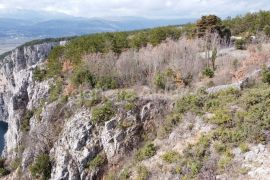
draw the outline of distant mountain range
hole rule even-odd
[[[85,18],[69,16],[64,14],[43,12],[34,11],[18,10],[6,12],[0,12],[0,38],[19,38],[23,37],[28,38],[44,38],[49,37],[70,36],[86,34],[101,32],[124,31],[140,29],[156,27],[158,26],[175,25],[183,24],[194,21],[194,19],[150,19],[138,17],[121,17],[99,18]]]

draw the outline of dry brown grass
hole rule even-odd
[[[73,84],[72,86],[72,83],[68,83],[67,87],[66,85],[64,91],[64,96],[68,96],[75,92],[76,88]]]
[[[262,65],[270,63],[269,62],[269,52],[270,48],[267,46],[266,46],[262,49],[257,49],[259,48],[254,45],[252,45],[248,47],[248,52],[249,50],[250,55],[248,58],[241,62],[240,68],[236,71],[233,73],[234,81],[238,81],[243,79],[248,73],[250,73],[255,70],[262,67]]]
[[[71,62],[67,60],[68,61],[64,61],[62,69],[63,72],[71,72],[72,71],[74,67],[72,63]]]

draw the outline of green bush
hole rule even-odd
[[[203,71],[203,75],[209,78],[213,78],[214,76],[214,71],[210,68],[205,68]]]
[[[142,165],[139,165],[137,168],[137,175],[136,180],[147,180],[150,174],[146,167]]]
[[[270,71],[265,67],[264,66],[262,73],[262,79],[264,83],[266,83],[270,84]]]
[[[128,91],[122,90],[123,91],[119,91],[117,97],[119,101],[134,101],[136,98],[136,93],[132,91]]]
[[[28,132],[30,129],[30,119],[33,117],[34,113],[34,112],[30,110],[26,110],[22,119],[21,128],[23,132]]]
[[[124,32],[117,32],[113,34],[112,45],[112,51],[118,54],[119,54],[125,49],[129,47],[128,38],[128,34]]]
[[[207,158],[209,158],[210,154],[210,137],[206,136],[202,136],[198,141],[198,143],[191,145],[188,146],[183,152],[183,160],[180,162],[183,170],[186,169],[188,169],[188,173],[185,175],[188,175],[192,177],[196,177],[196,176],[200,171],[203,165]]]
[[[266,25],[263,30],[266,36],[270,37],[270,26],[268,25]]]
[[[129,169],[127,168],[123,169],[120,173],[119,178],[121,180],[128,180],[130,177],[131,173]]]
[[[182,114],[178,113],[174,113],[173,111],[173,113],[167,116],[162,124],[161,123],[159,130],[158,128],[157,136],[160,138],[165,138],[177,125],[182,119]]]
[[[250,150],[248,144],[244,143],[241,143],[239,146],[240,149],[242,153],[245,153],[249,151]]]
[[[164,90],[166,86],[165,78],[163,74],[159,73],[154,77],[154,85],[155,85],[157,89],[163,89]]]
[[[11,172],[5,168],[5,159],[1,158],[0,159],[0,177],[2,177],[7,175]]]
[[[10,172],[10,171],[4,168],[0,168],[0,177],[6,176],[11,173]]]
[[[98,78],[96,85],[96,87],[102,89],[102,90],[115,89],[119,87],[118,84],[117,79],[113,77],[107,76],[103,77]]]
[[[166,152],[166,153],[162,155],[162,158],[165,162],[170,163],[174,163],[179,161],[181,157],[180,154],[174,151],[168,151],[170,152]]]
[[[61,57],[63,56],[65,49],[65,47],[63,46],[60,46],[56,47],[50,52],[48,60],[47,69],[47,76],[50,77],[58,76],[61,72],[62,68],[62,64],[63,62],[61,61]]]
[[[238,40],[236,40],[235,44],[235,48],[238,50],[245,50],[246,48],[246,41],[242,39]]]
[[[63,88],[63,80],[60,78],[58,78],[55,83],[55,85],[53,85],[49,91],[49,101],[52,102],[56,101],[60,96],[62,92]]]
[[[80,105],[83,106],[90,108],[98,104],[102,101],[102,96],[100,92],[99,91],[95,91],[95,90],[91,92],[91,97],[89,98],[90,97],[86,98],[85,95],[86,94],[81,93],[80,98]]]
[[[132,36],[132,37],[130,41],[130,46],[135,49],[138,50],[143,47],[146,47],[148,42],[148,36],[146,32],[140,32],[136,34]]]
[[[46,79],[47,73],[48,72],[44,69],[40,69],[39,67],[36,67],[33,72],[33,80],[36,81],[40,82]]]
[[[102,166],[106,163],[106,161],[105,157],[101,155],[98,155],[88,163],[88,167],[91,169],[95,169]]]
[[[177,101],[174,110],[174,112],[180,113],[182,114],[189,111],[190,112],[198,114],[201,113],[202,109],[203,105],[204,107],[204,102],[203,98],[197,95],[188,95],[181,98],[181,99]]]
[[[16,158],[11,162],[10,167],[13,169],[11,170],[15,170],[21,165],[22,159],[21,158]]]
[[[222,153],[226,151],[227,149],[227,145],[222,142],[218,141],[216,141],[213,145],[215,150],[219,153]]]
[[[233,159],[233,154],[229,151],[228,151],[223,154],[218,162],[218,167],[221,172],[223,172],[225,169],[226,168],[230,165]]]
[[[72,75],[71,80],[72,84],[76,86],[78,86],[85,83],[91,86],[92,87],[96,86],[95,85],[95,78],[90,72],[90,71],[82,67],[77,67],[79,68],[76,68]]]
[[[156,153],[156,148],[154,144],[150,143],[150,144],[145,145],[143,148],[139,149],[137,153],[136,154],[136,159],[137,161],[141,161],[149,158],[155,155]]]
[[[50,179],[51,169],[52,168],[49,155],[45,154],[42,154],[38,156],[35,161],[30,167],[30,171],[32,176],[35,178],[40,179],[38,178],[46,179],[44,180]]]
[[[213,138],[222,142],[226,144],[234,144],[236,145],[246,140],[246,136],[247,136],[246,132],[243,132],[243,130],[239,128],[231,128],[233,129],[225,128],[217,128],[213,133]]]
[[[223,109],[219,109],[214,112],[214,117],[213,117],[208,121],[211,123],[218,124],[216,125],[221,125],[226,124],[232,121],[232,118],[230,112],[226,111],[228,110]]]
[[[163,28],[157,28],[150,30],[149,42],[154,46],[158,45],[159,44],[167,38],[166,34],[166,30]]]
[[[95,123],[99,123],[109,121],[115,113],[115,110],[113,106],[112,102],[105,102],[102,106],[96,107],[93,108],[92,113],[92,119]]]
[[[128,111],[134,110],[136,107],[136,105],[134,103],[130,102],[129,102],[125,104],[124,107],[125,110]]]

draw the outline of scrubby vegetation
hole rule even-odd
[[[178,162],[181,158],[180,154],[178,152],[172,151],[168,151],[170,152],[166,152],[162,157],[163,160],[168,163],[173,163]]]
[[[268,11],[259,11],[261,12],[248,13],[244,15],[237,16],[233,18],[229,17],[227,19],[223,21],[223,24],[230,28],[233,34],[238,35],[244,34],[247,33],[255,33],[259,31],[263,31],[263,30],[270,22],[270,12]]]
[[[38,67],[36,67],[33,72],[33,77],[34,81],[36,81],[40,82],[44,80],[45,80],[45,79],[47,75],[46,76],[47,71],[45,69],[41,69]]]
[[[141,161],[149,158],[155,155],[156,153],[156,148],[154,144],[150,143],[151,144],[146,144],[145,146],[138,150],[138,152],[136,154],[136,160]]]
[[[7,175],[11,172],[8,170],[7,169],[5,166],[5,159],[2,159],[1,157],[0,162],[0,177],[2,177]]]
[[[89,160],[88,167],[92,169],[93,169],[103,166],[106,161],[105,157],[101,155],[97,155],[95,158],[90,161]]]
[[[63,80],[60,78],[59,78],[55,81],[55,85],[52,85],[52,86],[49,92],[50,96],[49,97],[49,101],[52,102],[58,99],[59,99],[60,96],[62,92],[63,88]]]
[[[214,71],[213,70],[209,68],[205,68],[203,72],[203,75],[207,77],[212,78],[214,77]]]
[[[50,178],[51,172],[51,164],[49,155],[45,154],[42,154],[38,156],[35,161],[30,167],[30,170],[31,174],[33,177],[38,179],[39,178],[46,180]]]
[[[241,40],[236,40],[235,44],[235,48],[239,50],[245,50],[246,48],[246,41],[243,39],[239,39]]]
[[[101,106],[94,107],[92,110],[92,118],[95,123],[99,123],[108,121],[115,113],[115,110],[113,106],[112,102],[108,101],[109,102],[106,102]]]
[[[263,67],[262,74],[262,78],[263,82],[270,84],[270,71],[267,67]]]
[[[24,114],[21,125],[21,130],[24,132],[26,132],[30,130],[30,120],[34,114],[34,112],[29,110],[27,110]]]
[[[137,168],[137,175],[136,180],[147,180],[150,174],[146,167],[142,165],[139,165]]]
[[[168,163],[176,163],[183,168],[177,170],[183,175],[190,177],[195,177],[200,173],[201,169],[209,158],[211,158],[211,153],[210,148],[212,143],[214,148],[220,155],[217,165],[219,174],[232,164],[233,156],[230,149],[238,147],[244,153],[250,150],[247,144],[252,143],[265,143],[267,136],[267,132],[270,125],[267,118],[269,111],[268,105],[270,89],[268,85],[264,84],[261,84],[256,87],[239,92],[239,91],[232,89],[223,91],[210,95],[199,92],[199,94],[187,96],[179,100],[175,107],[175,111],[183,115],[184,112],[192,112],[199,115],[206,112],[210,112],[213,113],[213,117],[205,119],[206,122],[217,125],[217,128],[199,140],[197,144],[191,145],[187,147],[182,156],[181,156],[176,152],[167,152],[162,157],[163,160]],[[232,110],[232,107],[237,107],[238,110]]]

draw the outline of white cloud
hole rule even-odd
[[[14,9],[18,8],[22,9],[43,10],[64,13],[71,15],[88,17],[103,16],[134,16],[157,17],[169,18],[174,17],[198,17],[204,14],[213,13],[223,17],[244,13],[248,11],[257,11],[261,9],[268,10],[270,7],[269,0],[230,0],[159,0],[56,0],[36,0],[29,2],[29,0],[0,0],[0,9]]]
[[[5,5],[4,4],[0,4],[0,9],[5,9]]]

